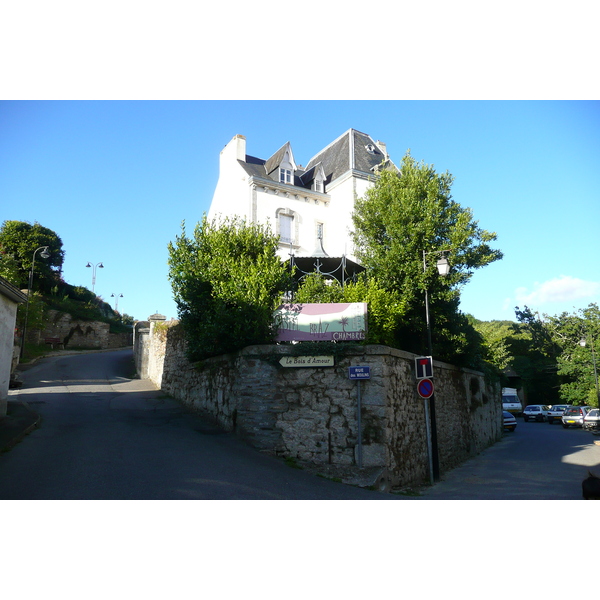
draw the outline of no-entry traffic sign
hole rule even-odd
[[[434,391],[434,386],[433,382],[429,379],[423,379],[418,382],[417,389],[419,395],[423,398],[429,398],[433,395]]]

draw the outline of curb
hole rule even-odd
[[[21,441],[21,440],[35,429],[39,427],[41,420],[41,416],[32,409],[30,407],[25,401],[16,401],[30,413],[33,420],[31,423],[17,433],[7,441],[3,442],[2,447],[0,447],[0,452],[4,452],[8,451]]]

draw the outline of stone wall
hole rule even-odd
[[[159,324],[153,322],[137,340],[135,349],[139,375],[152,381],[169,395],[210,416],[228,431],[232,431],[260,450],[325,467],[328,473],[357,471],[358,442],[357,413],[358,386],[361,386],[361,452],[363,469],[378,473],[378,486],[384,480],[387,486],[419,485],[430,480],[424,400],[417,395],[413,354],[383,346],[356,346],[342,356],[336,356],[333,367],[282,367],[279,360],[293,351],[291,346],[251,346],[237,353],[213,358],[194,364],[187,362],[181,327],[173,321]],[[434,373],[440,472],[445,472],[497,441],[502,433],[502,419],[499,387],[487,385],[481,373],[434,362]],[[348,379],[348,366],[370,366],[370,379],[360,382]]]
[[[50,309],[47,313],[47,324],[43,330],[31,333],[38,336],[37,343],[43,343],[46,338],[59,338],[64,348],[107,349],[124,347],[132,345],[132,333],[110,333],[110,324],[99,321],[85,321],[75,320],[70,314]]]

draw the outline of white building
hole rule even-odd
[[[266,160],[247,155],[245,136],[236,135],[221,152],[219,178],[208,215],[209,221],[221,216],[239,216],[252,223],[270,223],[272,230],[280,236],[280,255],[285,261],[293,251],[294,257],[347,257],[351,262],[356,260],[350,236],[355,199],[363,197],[366,189],[372,185],[376,172],[384,166],[396,168],[389,159],[385,144],[353,129],[349,129],[311,159],[305,168],[297,164],[289,141]]]
[[[0,277],[0,419],[6,415],[7,411],[8,393],[11,373],[15,364],[17,364],[20,346],[15,346],[15,332],[16,316],[18,304],[26,302],[27,298],[23,293],[2,277]]]

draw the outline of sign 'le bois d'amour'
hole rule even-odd
[[[279,306],[275,312],[275,316],[278,326],[277,341],[359,341],[365,339],[367,327],[367,303],[315,303],[299,304],[289,303]]]

